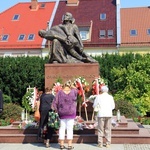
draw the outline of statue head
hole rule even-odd
[[[62,22],[65,23],[66,21],[70,21],[72,23],[76,22],[75,21],[75,19],[74,19],[72,14],[68,12],[66,12],[62,17]]]

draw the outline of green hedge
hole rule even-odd
[[[94,58],[99,62],[100,68],[100,76],[104,78],[108,81],[108,84],[110,91],[114,96],[116,101],[120,99],[130,101],[137,110],[142,116],[149,112],[150,112],[150,108],[148,103],[150,103],[150,73],[150,54],[142,54],[144,55],[138,54],[128,53],[123,55],[115,54],[104,54],[101,56],[95,56]],[[18,58],[8,57],[4,58],[0,57],[0,88],[4,94],[10,96],[12,102],[15,103],[22,104],[22,98],[26,92],[26,88],[30,86],[31,87],[37,86],[40,90],[44,88],[44,81],[45,83],[44,74],[44,64],[48,62],[48,58],[32,57],[16,57]]]
[[[5,94],[11,97],[12,101],[11,99],[12,102],[21,104],[21,100],[26,91],[26,88],[30,86],[31,87],[37,86],[40,90],[41,89],[44,87],[44,64],[48,62],[48,60],[46,57],[45,59],[38,57],[18,57],[14,58],[12,57],[8,57],[4,58],[0,57],[0,88],[3,92]]]

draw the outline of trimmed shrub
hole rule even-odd
[[[1,120],[5,120],[3,121],[8,123],[6,124],[11,124],[12,122],[21,120],[21,117],[22,107],[21,107],[18,105],[11,103],[4,103],[4,107],[3,111],[0,115]]]
[[[115,105],[114,115],[118,114],[117,113],[118,108],[119,109],[122,116],[125,116],[127,118],[131,118],[138,117],[139,116],[138,112],[134,106],[133,106],[131,102],[124,100],[119,100],[115,102],[116,107]]]

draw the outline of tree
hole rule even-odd
[[[115,68],[112,69],[112,74],[114,75],[115,79],[113,83],[115,85],[122,85],[120,86],[115,86],[120,88],[116,89],[116,91],[117,91],[114,96],[116,100],[121,99],[122,99],[130,101],[135,107],[141,115],[142,116],[146,115],[147,112],[150,112],[150,104],[149,106],[150,100],[150,59],[150,55],[142,55],[144,56],[139,59],[137,61],[137,59],[135,60],[125,68],[121,67]]]

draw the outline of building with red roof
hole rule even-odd
[[[116,52],[117,40],[117,18],[116,14],[117,14],[116,4],[116,0],[66,0],[68,1],[60,0],[56,14],[54,20],[53,25],[56,25],[61,23],[62,16],[65,12],[69,12],[72,13],[74,18],[75,18],[75,22],[78,26],[80,33],[81,37],[83,41],[85,51],[91,54],[98,54],[106,52],[110,53],[115,52]]]
[[[72,13],[75,19],[75,23],[78,25],[81,37],[83,41],[85,51],[91,54],[111,53],[116,52],[117,42],[117,17],[116,0],[55,0],[51,0],[48,2],[38,2],[38,0],[31,0],[31,2],[19,3],[13,6],[0,14],[0,56],[18,56],[29,55],[44,56],[48,54],[48,50],[49,46],[47,41],[38,36],[38,31],[41,29],[46,29],[49,27],[56,25],[61,24],[62,19],[62,15],[66,12]]]
[[[145,52],[150,52],[150,15],[150,7],[137,7],[133,8],[122,8],[121,11],[121,49],[119,50],[123,50],[125,51],[130,50],[138,52],[138,51]]]
[[[42,51],[45,46],[45,44],[44,39],[43,39],[38,35],[38,31],[41,29],[45,29],[49,26],[47,26],[47,22],[52,22],[54,17],[55,12],[57,8],[57,1],[43,2],[39,2],[36,0],[31,0],[31,2],[19,3],[13,6],[0,14],[0,55],[5,56],[9,56],[36,55],[42,55]]]

